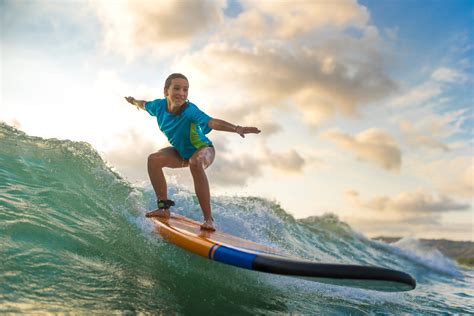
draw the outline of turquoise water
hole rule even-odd
[[[332,215],[296,220],[273,202],[261,198],[241,197],[217,197],[213,199],[214,216],[220,230],[280,249],[288,253],[316,261],[325,262],[378,265],[408,272],[417,279],[418,285],[412,292],[386,293],[336,286],[245,270],[210,261],[182,250],[162,240],[154,231],[153,224],[142,215],[154,205],[152,189],[133,186],[105,164],[99,154],[87,143],[32,137],[5,124],[0,124],[0,313],[133,313],[224,314],[229,315],[262,314],[473,314],[474,310],[474,271],[459,266],[436,251],[423,249],[412,239],[405,239],[394,245],[369,240]],[[176,212],[200,221],[201,213],[192,192],[171,186],[177,205]]]

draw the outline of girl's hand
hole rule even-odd
[[[137,105],[133,102],[137,101],[132,97],[130,96],[126,97],[125,96],[126,101],[127,101],[131,104],[136,106]]]
[[[236,126],[235,131],[237,133],[243,138],[245,138],[245,134],[247,134],[252,133],[257,134],[261,132],[258,128],[254,127],[248,127]]]
[[[135,106],[136,106],[136,107],[139,111],[141,107],[142,109],[143,104],[143,101],[139,101],[134,98],[130,96],[126,97],[125,96],[126,101]]]

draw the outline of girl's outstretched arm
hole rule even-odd
[[[237,125],[235,125],[220,119],[211,119],[208,124],[208,126],[212,129],[220,131],[234,132],[238,134],[242,137],[244,138],[246,134],[253,133],[257,134],[261,132],[258,128],[254,127],[245,127]]]
[[[131,104],[137,107],[137,109],[140,109],[145,110],[145,105],[146,101],[142,100],[137,100],[134,98],[130,96],[124,98]]]

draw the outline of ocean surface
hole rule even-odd
[[[220,230],[273,247],[303,258],[321,262],[375,265],[404,271],[415,277],[418,284],[416,289],[408,292],[387,293],[338,286],[240,269],[205,259],[181,249],[161,239],[144,213],[155,205],[151,188],[134,186],[114,171],[88,143],[33,137],[0,122],[0,313],[79,313],[219,315],[344,314],[358,315],[373,314],[474,314],[474,271],[460,266],[434,249],[423,249],[415,239],[403,239],[394,245],[368,239],[333,215],[295,219],[274,202],[256,197],[213,197],[214,217]],[[194,193],[171,185],[172,196],[177,203],[176,212],[197,220],[202,218]]]

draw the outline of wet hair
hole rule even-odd
[[[189,82],[187,78],[183,74],[179,73],[174,73],[170,75],[169,75],[165,82],[165,84],[164,88],[167,89],[171,86],[172,80],[175,79],[179,78],[184,79]]]

